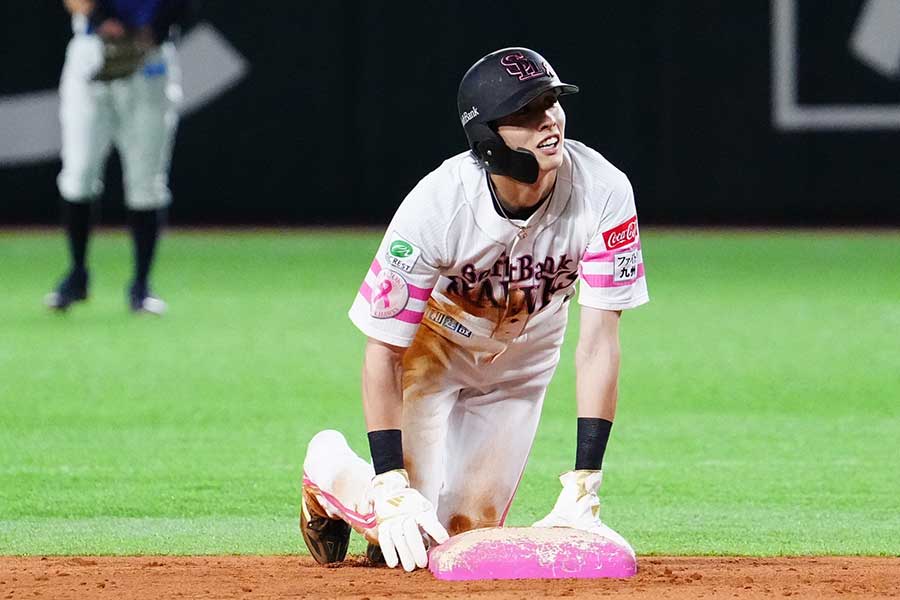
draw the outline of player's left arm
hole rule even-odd
[[[602,480],[602,462],[616,410],[620,359],[619,330],[620,311],[582,306],[580,332],[575,354],[576,368],[576,394],[578,409],[575,469],[564,473],[560,478],[563,488],[553,508],[547,516],[535,523],[534,527],[570,527],[602,535],[619,543],[625,548],[630,548],[625,540],[600,520],[598,490]]]
[[[623,175],[616,181],[612,181],[611,192],[598,220],[596,232],[592,237],[581,260],[579,275],[580,283],[581,324],[576,356],[576,395],[578,412],[575,468],[560,477],[563,489],[550,513],[534,525],[538,527],[572,527],[606,536],[629,548],[627,542],[600,520],[598,491],[602,480],[602,464],[617,407],[620,356],[619,325],[621,311],[644,304],[648,299],[634,197],[630,182]]]
[[[578,414],[578,418],[597,418],[612,422],[615,416],[617,402],[619,366],[620,362],[619,323],[621,311],[606,310],[582,306],[581,313],[579,338],[575,353],[576,375],[576,393]]]

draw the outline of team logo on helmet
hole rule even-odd
[[[527,81],[539,77],[548,75],[548,70],[542,66],[539,66],[519,52],[515,52],[504,56],[499,63],[506,68],[507,73],[511,76],[516,77],[521,81]]]

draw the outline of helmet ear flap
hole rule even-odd
[[[493,134],[492,138],[474,142],[472,150],[485,170],[491,173],[507,176],[527,184],[532,184],[538,179],[539,167],[536,157],[529,151],[521,148],[513,149],[506,145],[499,135]]]

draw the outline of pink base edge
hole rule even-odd
[[[567,530],[580,539],[549,544],[542,541],[527,539],[527,535],[505,540],[485,540],[472,542],[468,540],[465,548],[454,548],[462,538],[458,535],[440,546],[433,548],[429,554],[429,569],[438,580],[455,581],[498,579],[566,579],[627,578],[637,574],[637,561],[629,550],[605,538],[582,533],[576,536],[574,530]],[[528,529],[519,529],[520,533]]]

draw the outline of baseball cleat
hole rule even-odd
[[[68,309],[71,304],[86,300],[88,296],[88,275],[86,271],[71,271],[58,286],[57,289],[47,294],[44,298],[44,304],[50,309],[62,312]]]
[[[314,498],[309,497],[305,490],[302,495],[300,517],[300,527],[303,538],[310,553],[319,564],[329,564],[343,561],[348,551],[351,529],[349,524],[339,519],[331,519],[319,513],[323,512]]]
[[[367,546],[366,553],[367,562],[369,566],[386,566],[386,562],[384,558],[383,554],[379,545],[370,542]]]
[[[128,295],[129,303],[131,311],[135,313],[146,313],[161,316],[167,309],[167,304],[159,298],[153,295],[147,286],[132,285],[129,290]]]

